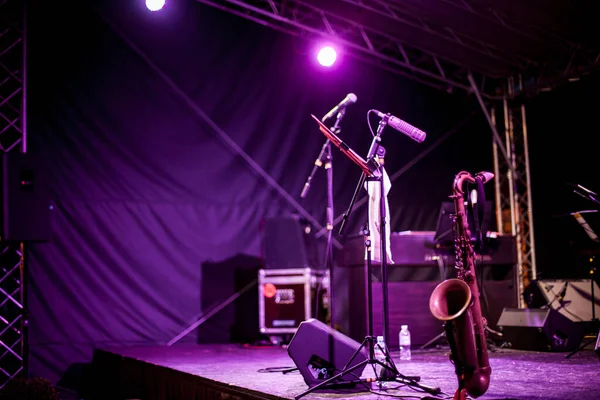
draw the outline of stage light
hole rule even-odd
[[[327,46],[320,49],[317,56],[317,59],[322,66],[326,67],[330,67],[335,63],[337,56],[337,54],[334,48],[329,46]]]
[[[146,0],[146,7],[151,11],[157,11],[161,9],[162,9],[165,4],[165,0]]]

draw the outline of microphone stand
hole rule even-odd
[[[329,270],[329,302],[330,326],[335,330],[334,311],[333,301],[334,299],[334,274],[333,251],[334,203],[333,196],[333,163],[330,139],[326,139],[317,158],[314,163],[313,168],[303,187],[300,197],[305,198],[310,188],[311,182],[319,167],[323,166],[326,170],[327,182],[327,197],[326,220],[327,237],[326,254],[324,261],[325,269]],[[341,132],[340,124],[345,115],[346,107],[341,107],[336,116],[335,122],[333,126],[330,130],[337,135]],[[322,122],[325,122],[327,115],[322,118]]]
[[[380,235],[380,268],[382,291],[382,299],[383,303],[382,312],[382,334],[387,347],[389,342],[389,318],[387,261],[386,213],[385,200],[386,201],[383,171],[383,165],[380,165],[378,177],[369,177],[366,181],[379,181],[380,187],[379,211],[380,215],[379,227]],[[381,135],[389,120],[389,115],[384,115],[379,124],[367,155],[367,159],[374,159],[376,156],[382,159],[385,157],[385,149],[380,145]],[[394,380],[396,376],[400,375],[390,357],[386,356],[393,368],[385,368],[381,371],[385,374],[385,380]],[[372,327],[370,327],[371,331],[372,334]]]
[[[574,193],[591,201],[598,205],[600,205],[600,201],[597,197],[598,195],[594,192],[580,185],[576,185],[575,189],[573,191]]]
[[[589,324],[588,330],[595,332],[594,333],[589,340],[585,341],[575,350],[564,357],[568,359],[595,341],[597,341],[600,327],[600,319],[598,319],[595,312],[596,304],[594,285],[597,268],[594,263],[595,257],[591,256],[589,259],[591,264],[589,268],[591,295],[592,318]],[[598,205],[600,205],[600,200],[598,200],[596,193],[580,185],[576,185],[576,188],[572,191],[577,194]],[[593,237],[597,237],[588,225],[586,228],[587,223],[582,224],[582,222],[578,220],[588,235],[593,241]],[[576,213],[571,213],[571,215],[580,214],[584,212],[578,212]]]
[[[371,365],[375,373],[377,364],[383,368],[376,381],[395,381],[437,396],[441,392],[440,388],[419,384],[420,376],[405,376],[400,373],[394,363],[387,348],[381,348],[377,343],[373,333],[371,273],[371,247],[369,223],[363,231],[367,256],[365,267],[368,312],[368,332],[360,346],[339,373],[306,390],[294,398],[297,400],[314,391],[325,388],[334,383],[340,378],[366,365]],[[389,335],[388,312],[387,271],[386,232],[386,217],[383,167],[376,161],[377,157],[382,158],[386,150],[379,144],[382,133],[389,120],[389,114],[382,117],[368,153],[367,159],[363,160],[356,154],[334,134],[322,130],[327,137],[333,137],[335,145],[355,162],[360,164],[363,170],[343,221],[347,221],[355,203],[357,197],[365,181],[376,181],[380,183],[381,192],[379,209],[380,215],[380,240],[381,276],[383,304],[383,336],[387,346]],[[368,345],[368,358],[352,367],[348,367],[362,350]],[[385,354],[385,363],[374,357],[375,345]],[[342,225],[339,232],[342,233],[344,225]],[[371,171],[367,174],[366,170]]]

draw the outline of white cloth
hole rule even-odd
[[[373,262],[379,263],[381,259],[380,242],[381,223],[380,218],[381,181],[368,181],[364,183],[369,197],[368,204],[368,210],[369,226],[371,242],[371,258]],[[390,239],[391,235],[390,228],[390,218],[389,205],[387,196],[391,188],[391,182],[385,168],[381,167],[382,171],[385,196],[386,236],[386,252],[388,264],[393,264]],[[367,258],[367,252],[365,249],[365,261]]]

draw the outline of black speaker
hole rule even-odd
[[[227,259],[219,261],[206,261],[201,264],[200,294],[200,309],[205,316],[211,312],[220,309],[217,313],[207,320],[197,328],[197,343],[252,343],[261,339],[258,322],[259,316],[257,304],[258,294],[258,286],[251,283],[257,279],[258,272],[262,266],[262,259],[241,253]],[[226,303],[232,299],[236,299],[230,304]],[[202,315],[199,315],[193,319],[198,319]]]
[[[267,219],[264,223],[263,230],[263,239],[264,265],[265,269],[292,269],[315,268],[320,266],[317,252],[316,241],[311,227],[309,223],[298,217],[291,216],[289,217],[275,217]]]
[[[49,241],[51,236],[51,220],[52,208],[45,169],[38,165],[39,159],[28,153],[22,153],[18,151],[13,151],[3,154],[2,173],[2,236],[4,240],[19,242],[42,242]]]
[[[572,351],[579,346],[584,336],[584,323],[572,321],[557,311],[551,308],[541,309],[530,309],[504,308],[498,322],[499,329],[502,331],[504,340],[511,343],[512,348],[523,350],[542,351]]]
[[[308,319],[300,324],[288,347],[288,353],[300,372],[308,386],[312,387],[326,380],[339,373],[361,346],[358,342],[333,329],[328,325],[315,319]],[[347,367],[350,368],[368,359],[367,348],[362,348]],[[362,374],[366,364],[357,368],[351,373],[345,374],[341,379],[345,381],[357,380]]]

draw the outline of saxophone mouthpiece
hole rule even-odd
[[[476,174],[475,178],[477,179],[481,179],[482,183],[486,183],[490,181],[494,178],[494,174],[490,172],[483,171]]]

